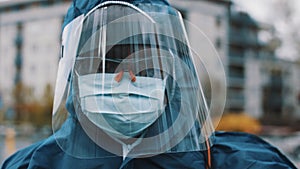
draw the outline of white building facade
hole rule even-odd
[[[54,88],[59,57],[60,55],[60,38],[63,19],[71,2],[46,3],[48,1],[19,0],[18,2],[14,1],[8,1],[5,3],[0,3],[1,12],[0,13],[0,91],[5,107],[10,107],[14,104],[13,97],[13,90],[18,77],[15,76],[19,76],[22,83],[24,85],[31,90],[35,98],[38,99],[42,97],[45,89],[45,86],[49,84]],[[17,69],[17,63],[21,67],[19,73]]]

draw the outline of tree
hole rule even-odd
[[[18,123],[32,123],[34,126],[39,127],[46,125],[50,125],[51,121],[53,97],[53,90],[51,85],[49,84],[46,85],[44,91],[42,98],[36,98],[30,88],[21,83],[18,83],[15,87],[13,91],[13,95],[15,100],[15,105],[16,117],[15,121]]]
[[[29,120],[29,116],[28,111],[26,105],[33,100],[34,100],[34,98],[32,90],[21,82],[20,82],[16,84],[13,91],[14,105],[14,109],[16,113],[16,117],[15,121],[18,123],[21,123]]]

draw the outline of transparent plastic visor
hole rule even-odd
[[[199,75],[200,70],[195,64],[195,57],[199,57],[190,47],[181,16],[175,9],[165,6],[145,4],[138,8],[126,3],[109,2],[95,8],[85,16],[81,16],[69,24],[63,33],[63,56],[60,62],[53,111],[53,128],[57,143],[67,154],[80,158],[95,158],[119,156],[125,157],[147,157],[163,153],[170,153],[206,150],[212,143],[212,134],[214,130],[210,117],[209,107],[205,98]]]

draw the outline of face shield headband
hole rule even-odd
[[[55,138],[59,146],[68,154],[80,158],[94,158],[114,156],[133,157],[145,157],[165,153],[196,151],[205,150],[212,144],[212,138],[213,128],[209,114],[209,109],[204,96],[196,63],[195,53],[190,48],[180,13],[174,9],[166,6],[144,4],[137,7],[125,2],[107,2],[97,6],[87,14],[78,17],[64,28],[62,40],[62,47],[63,53],[59,63],[59,67],[55,93],[52,123]],[[65,106],[66,100],[71,98],[75,112],[67,112]],[[72,116],[73,124],[68,122]]]

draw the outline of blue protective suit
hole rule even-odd
[[[55,136],[50,137],[17,152],[6,160],[2,165],[1,169],[23,169],[27,168],[32,169],[122,169],[198,169],[205,169],[207,164],[207,151],[200,151],[176,153],[166,153],[151,157],[136,159],[126,158],[124,161],[122,157],[111,157],[88,159],[81,159],[70,156],[63,151],[58,147]],[[264,141],[258,137],[244,133],[216,132],[215,137],[214,144],[211,148],[211,152],[212,168],[221,169],[242,169],[246,168],[263,169],[295,169],[296,167],[277,149]],[[87,12],[97,4],[106,0],[74,0],[66,16],[64,26],[76,17]],[[91,141],[78,123],[76,116],[72,113],[74,109],[72,105],[72,99],[68,99],[67,108],[71,115],[61,128],[77,131],[75,132],[83,137],[80,137],[82,144],[77,146],[84,146],[91,145]],[[156,3],[168,5],[167,0],[128,0],[126,1],[135,4],[142,2],[145,3]],[[69,136],[60,131],[56,134],[62,139]],[[104,150],[103,153],[109,153]]]
[[[207,155],[205,151],[201,152],[199,151],[195,152],[175,153],[163,154],[147,158],[135,159],[126,159],[123,161],[122,157],[111,157],[91,159],[78,159],[70,156],[60,149],[56,142],[55,138],[52,136],[44,140],[39,142],[19,151],[7,159],[3,164],[1,169],[71,169],[152,169],[205,169],[207,159]],[[256,136],[243,133],[221,132],[215,132],[215,142],[211,150],[212,168],[217,169],[242,169],[246,168],[261,169],[296,169],[296,167],[277,149]],[[70,119],[67,123],[71,123]]]

